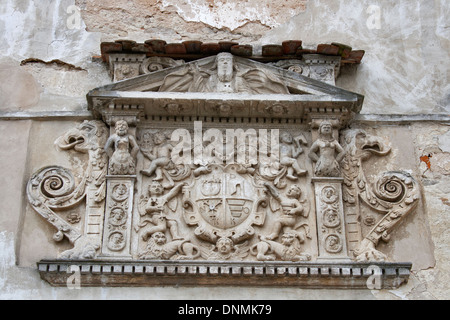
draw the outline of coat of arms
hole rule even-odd
[[[213,166],[210,173],[197,177],[189,187],[184,199],[184,217],[188,225],[197,227],[194,234],[199,238],[214,244],[220,238],[229,238],[236,244],[250,238],[254,235],[253,225],[263,225],[265,218],[265,209],[266,203],[264,187],[259,186],[254,183],[252,179],[245,178],[242,174],[238,173],[238,165],[230,165],[225,167],[219,166]]]

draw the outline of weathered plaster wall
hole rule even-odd
[[[306,48],[313,48],[320,43],[341,42],[366,51],[362,64],[344,69],[336,85],[366,96],[362,114],[433,114],[448,115],[450,110],[449,60],[450,54],[449,3],[445,0],[358,1],[354,0],[337,1],[321,0],[275,2],[271,1],[169,0],[109,1],[89,0],[3,0],[0,6],[0,114],[4,120],[0,124],[0,161],[2,168],[0,179],[0,298],[51,299],[118,299],[127,296],[152,299],[191,298],[205,299],[228,298],[231,292],[236,299],[260,299],[269,298],[292,299],[310,298],[450,299],[449,223],[450,203],[450,134],[448,123],[430,122],[415,122],[408,124],[364,124],[382,135],[391,137],[398,149],[392,166],[407,160],[408,166],[422,183],[423,204],[418,216],[412,216],[399,228],[406,237],[418,230],[423,233],[413,236],[424,241],[415,247],[432,251],[422,252],[420,268],[416,269],[407,285],[395,291],[322,291],[290,289],[271,289],[195,288],[86,289],[71,291],[65,288],[55,289],[42,282],[34,268],[18,268],[16,264],[32,266],[36,257],[49,250],[46,237],[38,234],[47,228],[46,224],[39,225],[39,216],[25,222],[28,211],[24,193],[25,184],[38,165],[70,163],[70,159],[58,156],[52,144],[62,130],[72,126],[75,120],[71,119],[57,123],[27,120],[5,121],[12,117],[27,118],[32,112],[86,111],[86,92],[110,82],[106,66],[91,57],[100,55],[100,42],[126,38],[139,41],[160,37],[170,43],[188,40],[216,41],[231,40],[254,45],[258,51],[263,44],[278,43],[288,39],[302,39]],[[25,245],[36,238],[35,248]],[[398,251],[398,243],[386,250]],[[47,155],[38,147],[46,145]],[[24,59],[33,59],[20,65]],[[423,229],[415,228],[423,223]]]

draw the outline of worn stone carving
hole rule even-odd
[[[202,257],[208,260],[224,261],[232,259],[235,260],[241,260],[249,255],[249,250],[248,243],[249,242],[245,241],[241,244],[236,245],[231,238],[223,237],[217,239],[217,243],[209,247],[203,247],[202,253]]]
[[[142,75],[172,67],[181,65],[185,63],[183,60],[176,60],[166,57],[147,57],[146,54],[140,54],[136,53],[132,54],[126,53],[109,53],[109,65],[111,77],[114,82],[122,81]]]
[[[394,171],[383,173],[376,163],[366,171],[364,162],[372,156],[386,156],[390,150],[380,138],[370,136],[362,130],[348,130],[339,138],[340,131],[361,108],[363,97],[286,71],[282,68],[331,83],[340,60],[320,60],[284,61],[272,66],[224,53],[187,63],[141,56],[135,61],[125,61],[119,56],[112,59],[117,77],[138,73],[146,75],[91,91],[88,95],[89,106],[95,118],[102,119],[111,127],[109,131],[101,121],[86,121],[56,140],[58,148],[87,154],[82,175],[76,175],[67,169],[57,166],[43,168],[33,175],[26,189],[31,206],[55,228],[54,241],[61,241],[65,236],[74,246],[58,257],[67,260],[95,260],[95,272],[112,262],[123,278],[133,274],[156,274],[170,282],[168,275],[202,275],[199,279],[209,284],[207,276],[243,274],[266,280],[273,275],[279,284],[289,277],[301,284],[304,272],[314,272],[321,279],[331,274],[339,279],[351,272],[354,277],[341,283],[350,283],[361,275],[361,265],[390,259],[376,248],[381,240],[387,242],[395,228],[418,204],[419,194],[417,183],[408,173]],[[145,275],[145,281],[157,283]]]
[[[201,253],[199,248],[190,243],[186,240],[173,240],[167,243],[167,238],[163,232],[154,232],[148,241],[148,245],[146,251],[140,253],[139,256],[142,259],[161,259],[165,260],[174,259],[186,259],[193,260],[199,257]]]
[[[110,136],[105,145],[105,150],[109,157],[109,174],[114,175],[132,175],[136,173],[136,168],[135,159],[139,149],[139,147],[133,135],[128,134],[128,126],[127,122],[123,120],[116,121],[115,129],[116,133]]]
[[[280,194],[277,190],[267,183],[264,184],[272,197],[277,201],[269,200],[270,206],[273,212],[280,211],[278,216],[273,225],[271,233],[267,236],[261,237],[265,239],[272,240],[277,239],[281,231],[286,232],[296,233],[296,230],[302,227],[309,231],[307,223],[297,224],[297,216],[308,217],[309,212],[303,204],[305,204],[306,200],[301,200],[302,191],[298,185],[292,185],[285,195]]]
[[[308,55],[304,55],[301,60],[299,59],[292,59],[282,60],[272,63],[268,63],[271,65],[288,70],[313,79],[325,82],[332,85],[335,85],[335,81],[339,74],[341,65],[340,61],[341,59],[340,57],[336,57],[320,55],[314,55],[310,54]]]
[[[292,136],[289,132],[284,131],[280,134],[279,147],[279,159],[270,158],[266,159],[260,159],[259,168],[259,172],[262,177],[273,182],[276,187],[281,189],[286,187],[287,184],[284,178],[293,181],[297,181],[301,177],[306,175],[307,171],[301,168],[297,158],[304,152],[302,145],[307,145],[307,140],[303,135],[299,135],[294,138]]]
[[[211,243],[216,243],[219,238],[230,238],[234,244],[238,244],[254,236],[255,232],[253,225],[264,225],[265,211],[260,209],[266,205],[266,197],[262,187],[255,184],[251,179],[247,179],[237,171],[238,166],[232,165],[223,167],[217,165],[213,165],[210,172],[195,178],[191,185],[185,186],[183,202],[185,220],[188,225],[196,227],[194,234],[198,238]]]
[[[300,235],[296,233],[291,232],[287,232],[282,235],[281,239],[281,243],[275,242],[262,237],[260,242],[252,247],[252,254],[256,255],[256,256],[259,261],[273,261],[277,259],[280,259],[284,261],[306,261],[311,260],[311,256],[309,254],[302,252],[300,247],[300,243],[303,243],[305,239]]]
[[[350,260],[347,253],[346,236],[346,231],[344,223],[344,210],[342,200],[342,178],[337,178],[320,177],[313,180],[316,197],[316,210],[319,247],[319,258],[324,259],[346,259]]]
[[[315,259],[329,261],[384,261],[389,258],[376,249],[380,239],[388,242],[391,233],[402,218],[416,207],[419,197],[417,185],[412,177],[402,172],[382,172],[377,180],[369,181],[364,174],[364,161],[373,156],[386,156],[390,150],[379,138],[373,137],[361,130],[348,130],[342,138],[342,147],[333,136],[331,121],[320,122],[318,139],[308,149],[308,139],[299,131],[274,131],[269,144],[266,130],[260,132],[261,141],[237,138],[233,150],[223,145],[215,147],[216,155],[184,164],[174,164],[171,154],[176,147],[169,137],[175,131],[168,129],[141,129],[136,132],[138,140],[128,130],[127,122],[118,120],[114,132],[108,140],[106,126],[101,122],[87,121],[57,139],[56,144],[62,149],[88,153],[89,161],[84,175],[77,181],[69,170],[59,167],[47,167],[36,173],[28,184],[28,194],[32,207],[56,228],[55,241],[68,237],[75,247],[59,256],[65,259],[98,259],[107,258],[157,260],[274,261],[309,261]],[[277,140],[278,144],[269,157],[259,157],[256,161],[238,154],[248,156],[268,147]],[[190,137],[180,141],[190,156],[196,152]],[[371,214],[358,208],[361,201],[374,210]],[[75,209],[86,198],[86,213]],[[215,129],[214,135],[226,137],[225,131]],[[304,157],[309,163],[298,161],[305,150],[308,157]],[[308,193],[314,193],[316,201],[309,201]],[[317,243],[317,251],[311,251],[310,243]],[[106,151],[110,152],[109,172],[107,176],[108,160]],[[310,217],[312,211],[316,223],[312,225]],[[307,173],[312,167],[314,176]]]
[[[311,147],[309,154],[310,159],[315,163],[315,167],[314,172],[317,177],[338,177],[341,175],[340,170],[340,163],[346,153],[339,143],[333,136],[332,124],[328,121],[322,121],[319,127],[319,138],[315,141]]]
[[[343,198],[352,214],[352,210],[358,210],[360,200],[372,208],[379,218],[372,215],[361,218],[369,228],[362,234],[362,240],[354,252],[355,257],[357,261],[385,261],[389,257],[375,249],[380,240],[388,241],[394,228],[405,216],[416,208],[420,197],[417,183],[411,175],[405,172],[382,172],[374,182],[368,180],[364,173],[363,162],[373,156],[385,156],[390,152],[390,148],[383,143],[380,138],[371,136],[362,130],[351,130],[344,135],[343,139],[346,155],[342,163],[344,182],[344,193]]]
[[[278,79],[268,73],[258,69],[250,68],[238,68],[234,61],[233,55],[229,53],[219,53],[214,64],[210,69],[202,68],[196,65],[188,65],[184,68],[167,75],[158,91],[185,92],[211,92],[234,93],[241,92],[262,94],[263,93],[272,93],[289,94],[289,91],[285,84]]]
[[[177,209],[178,203],[175,198],[185,184],[180,184],[173,188],[164,196],[164,188],[161,183],[157,181],[154,181],[149,187],[148,196],[142,198],[141,201],[146,203],[141,208],[141,216],[144,217],[149,215],[151,219],[143,219],[139,225],[139,229],[144,227],[151,223],[152,227],[146,229],[142,236],[143,240],[146,241],[156,232],[164,232],[169,231],[172,238],[172,240],[180,240],[185,239],[179,235],[178,228],[178,222],[170,216],[168,209],[174,211]],[[175,201],[173,205],[169,204],[173,198]]]
[[[192,172],[189,164],[176,164],[173,162],[171,157],[174,146],[168,141],[167,133],[163,131],[152,132],[148,131],[144,131],[141,138],[140,145],[140,150],[146,159],[150,160],[150,163],[144,165],[144,169],[139,171],[143,175],[152,178],[152,181],[159,181],[163,184],[164,188],[170,188],[174,186],[176,182],[181,181],[188,177]]]
[[[103,237],[102,256],[126,257],[131,257],[130,246],[133,206],[134,184],[135,180],[134,176],[119,176],[107,176],[108,194],[107,194],[104,236]]]
[[[144,155],[151,160],[151,163],[149,169],[140,171],[141,173],[147,176],[151,176],[156,172],[156,177],[152,180],[157,181],[161,181],[163,178],[163,168],[167,166],[170,162],[171,154],[173,147],[171,144],[166,141],[166,136],[161,132],[157,132],[154,136],[154,142],[153,153],[147,152],[143,152]]]
[[[132,63],[140,65],[140,72],[148,75],[114,84],[89,96],[96,115],[111,126],[109,133],[103,122],[87,121],[58,139],[56,144],[63,150],[73,150],[89,155],[84,174],[75,177],[69,170],[57,166],[40,169],[28,183],[28,195],[32,207],[56,229],[54,239],[59,241],[66,237],[75,247],[59,256],[64,259],[88,259],[126,262],[143,259],[149,266],[169,260],[168,264],[188,260],[203,270],[206,263],[227,262],[234,265],[278,263],[280,275],[291,262],[340,263],[383,261],[389,259],[376,248],[380,240],[387,241],[395,227],[418,203],[418,187],[413,178],[404,172],[380,173],[379,168],[372,167],[379,179],[371,181],[366,178],[363,162],[372,156],[386,156],[391,149],[359,129],[347,131],[339,143],[339,132],[348,117],[358,110],[361,97],[276,68],[224,53],[185,64],[154,57]],[[318,75],[321,62],[295,64],[291,61],[276,65],[292,71]],[[324,78],[332,76],[333,63],[328,63]],[[162,70],[172,64],[174,69]]]
[[[149,57],[142,62],[140,66],[140,70],[141,74],[146,74],[157,71],[172,67],[181,65],[185,63],[185,61],[183,60],[175,60],[171,58],[165,57]]]
[[[102,230],[98,222],[104,219],[104,203],[106,188],[105,180],[107,167],[107,158],[103,148],[107,135],[107,127],[100,121],[85,121],[56,140],[55,144],[64,151],[73,149],[78,152],[88,154],[88,165],[78,184],[70,171],[58,166],[43,168],[32,176],[27,187],[27,193],[31,206],[44,218],[57,229],[53,239],[59,242],[66,238],[74,245],[73,249],[63,252],[59,257],[65,259],[91,259],[95,257],[97,251],[100,247]],[[71,217],[64,219],[59,211],[74,208],[86,199],[86,211],[83,231],[78,224],[82,220],[73,217],[76,213],[72,212]]]

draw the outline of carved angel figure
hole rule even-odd
[[[109,163],[109,174],[114,175],[131,175],[135,174],[135,158],[139,150],[139,147],[134,137],[128,133],[128,126],[127,122],[123,120],[116,121],[115,130],[117,132],[108,139],[104,148],[110,158]]]
[[[312,161],[316,163],[315,168],[315,175],[319,177],[336,177],[340,176],[340,163],[346,153],[339,143],[333,136],[331,122],[327,121],[322,121],[319,128],[319,137],[313,144],[310,150],[309,156]]]
[[[241,259],[245,258],[248,254],[249,247],[247,245],[247,241],[242,244],[234,244],[233,240],[229,238],[225,237],[220,237],[217,241],[215,245],[212,245],[212,248],[207,248],[202,254],[206,259],[220,261],[232,259]]]
[[[155,146],[153,148],[153,153],[144,154],[152,161],[148,170],[142,170],[141,173],[147,176],[151,176],[156,172],[156,177],[152,180],[159,181],[163,180],[163,173],[162,169],[169,164],[172,150],[173,150],[173,146],[169,143],[167,143],[165,135],[161,132],[157,132],[154,136],[154,142]]]

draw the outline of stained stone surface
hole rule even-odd
[[[0,219],[0,288],[3,299],[26,298],[95,299],[151,296],[159,299],[188,298],[226,298],[232,295],[237,298],[324,299],[446,299],[450,297],[448,251],[449,174],[448,119],[448,75],[449,35],[445,24],[449,9],[445,0],[426,3],[418,1],[375,4],[363,1],[308,1],[292,10],[275,6],[266,11],[263,6],[238,16],[220,14],[232,6],[224,7],[219,2],[191,1],[178,4],[165,0],[150,7],[151,2],[139,1],[128,7],[117,1],[108,4],[92,0],[31,1],[5,0],[0,7],[0,37],[2,41],[0,71],[2,75],[0,107],[2,123],[1,160],[3,171],[1,189],[3,210]],[[338,131],[341,137],[349,130],[363,129],[368,135],[376,137],[391,149],[387,155],[373,155],[362,163],[367,182],[374,182],[381,171],[403,171],[413,176],[420,187],[420,202],[396,226],[388,243],[380,241],[376,249],[395,261],[412,261],[412,272],[407,283],[397,289],[377,290],[313,290],[301,288],[214,288],[89,288],[78,290],[50,287],[40,279],[36,265],[41,259],[52,259],[74,247],[69,241],[54,242],[55,228],[39,215],[27,199],[26,186],[32,175],[43,167],[56,165],[71,169],[76,183],[82,181],[90,155],[73,150],[63,151],[55,145],[55,140],[80,125],[88,112],[87,91],[112,83],[107,65],[99,61],[101,41],[112,41],[127,38],[142,42],[155,37],[176,43],[186,40],[218,41],[230,40],[253,45],[258,55],[263,44],[279,44],[286,39],[302,39],[304,48],[315,49],[319,43],[340,42],[367,51],[362,64],[343,68],[336,80],[337,87],[364,95],[361,121],[355,120],[348,129]],[[312,199],[313,190],[308,183],[314,170],[306,156],[310,144],[299,157],[299,165],[308,171],[308,178],[300,177],[305,193]],[[372,207],[360,200],[362,234],[368,232],[375,217]],[[83,202],[64,213],[64,218],[80,227],[87,207]],[[303,124],[288,130],[294,133],[306,132],[305,136],[309,143],[316,139],[315,131]],[[306,238],[302,249],[315,257],[316,240]],[[140,138],[147,129],[152,134],[162,128],[152,124],[131,132]],[[315,215],[311,213],[306,219],[315,231]],[[149,164],[150,160],[141,154],[137,156],[141,163]],[[179,112],[178,106],[168,106],[166,112]],[[283,112],[282,108],[272,108],[271,113]],[[139,177],[138,183],[142,184],[148,177]],[[195,226],[182,226],[188,230],[195,230]],[[198,11],[193,10],[195,4],[203,8]],[[62,111],[69,111],[71,116],[61,115]],[[217,109],[226,114],[229,108]],[[384,115],[399,115],[391,119]],[[31,58],[34,62],[20,63]],[[63,63],[49,63],[57,59]]]

